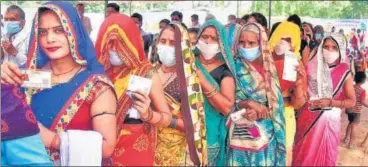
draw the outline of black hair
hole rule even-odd
[[[83,2],[82,4],[81,1],[79,4],[78,2],[76,6],[83,6],[84,7],[85,6]]]
[[[357,29],[357,33],[360,33],[362,31],[359,29]]]
[[[235,19],[238,18],[234,15],[232,14],[227,17],[231,17]]]
[[[302,25],[306,25],[305,24],[309,26],[311,29],[312,31],[313,29],[313,25],[312,24],[307,22],[303,22]]]
[[[250,16],[249,14],[245,14],[244,17],[243,15],[241,19],[245,21],[246,22],[248,22],[248,20]]]
[[[134,13],[130,16],[136,18],[140,21],[138,22],[141,22],[143,21],[143,18],[141,14],[137,13]]]
[[[199,33],[199,29],[197,28],[190,28],[189,30],[188,28],[188,33],[194,33],[198,34]]]
[[[300,17],[298,15],[294,14],[290,16],[289,16],[287,20],[288,21],[292,22],[299,26],[300,27],[302,27],[302,23]]]
[[[271,30],[269,38],[271,38],[271,37],[273,33],[279,25],[281,22],[277,22],[273,24]]]
[[[182,13],[178,11],[173,11],[175,12],[172,12],[170,16],[178,16],[181,21],[182,21],[183,17],[183,14]]]
[[[250,14],[249,18],[252,17],[254,17],[257,23],[261,24],[262,26],[267,28],[267,21],[266,17],[262,14],[257,12],[254,12]]]
[[[158,23],[162,24],[160,23],[170,24],[170,20],[166,19],[163,19]]]
[[[12,5],[8,7],[6,11],[7,12],[14,11],[18,12],[20,19],[25,20],[25,14],[23,10],[23,8],[22,10],[19,6],[15,5]]]
[[[364,83],[366,79],[366,75],[365,72],[359,71],[357,71],[354,77],[354,80],[356,84],[360,84]]]
[[[110,7],[114,9],[115,11],[120,12],[120,6],[118,4],[114,3],[109,3],[107,6],[107,8]]]
[[[199,20],[199,16],[196,14],[194,14],[190,17],[193,18],[196,20]]]

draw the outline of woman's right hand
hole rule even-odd
[[[19,85],[23,84],[23,80],[24,80],[26,75],[14,64],[10,62],[7,62],[1,65],[1,83],[4,84],[8,84]]]

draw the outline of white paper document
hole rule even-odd
[[[152,84],[152,80],[150,79],[134,75],[132,75],[129,80],[129,83],[127,89],[127,93],[130,98],[133,99],[131,93],[139,90],[144,92],[147,96],[148,95],[151,89]],[[128,110],[129,117],[132,118],[136,119],[140,119],[140,114],[134,107],[130,107]]]
[[[296,55],[291,52],[289,52],[285,54],[284,61],[284,66],[282,78],[284,80],[295,82],[297,78],[297,73],[296,68],[299,64]]]

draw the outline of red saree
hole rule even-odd
[[[130,75],[136,75],[146,77],[150,77],[150,71],[152,68],[145,56],[143,48],[143,43],[140,32],[130,17],[122,14],[113,14],[106,18],[101,26],[95,48],[96,50],[99,62],[103,65],[107,74],[114,84],[116,93],[118,98],[117,120],[118,124],[117,131],[118,137],[115,150],[110,160],[105,160],[104,165],[135,166],[139,165],[152,166],[154,161],[154,151],[156,131],[155,128],[148,123],[136,124],[124,124],[126,113],[132,102],[125,92]],[[109,50],[115,50],[123,61],[123,64],[119,66],[112,66],[109,60]]]

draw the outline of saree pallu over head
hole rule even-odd
[[[97,89],[95,85],[100,84],[104,84],[112,87],[112,85],[104,73],[103,67],[98,63],[94,49],[93,44],[84,28],[82,23],[76,10],[70,3],[57,1],[58,2],[47,2],[41,6],[35,16],[32,28],[29,48],[28,59],[26,66],[29,69],[40,69],[51,61],[40,47],[38,41],[38,30],[40,13],[46,9],[54,12],[58,17],[64,30],[69,43],[70,52],[75,62],[81,65],[85,65],[87,68],[74,76],[70,81],[53,86],[51,89],[25,89],[33,110],[39,122],[49,129],[58,133],[70,128],[83,129],[92,129],[92,125],[89,120],[90,114],[90,103],[87,102],[87,98]],[[51,158],[58,164],[59,155],[55,150],[51,150]],[[73,128],[69,125],[74,123]],[[73,122],[73,120],[78,120]]]
[[[152,166],[154,161],[154,154],[156,130],[150,123],[136,124],[124,124],[127,112],[132,105],[132,101],[127,94],[126,90],[130,76],[134,75],[151,78],[150,74],[152,67],[148,60],[146,59],[143,47],[143,41],[139,30],[136,25],[130,17],[123,14],[112,14],[104,20],[99,31],[97,40],[95,46],[99,62],[103,65],[107,74],[114,84],[116,93],[118,98],[117,115],[117,130],[118,138],[114,153],[111,157],[112,161],[105,161],[105,165],[114,165],[133,166],[137,165]],[[123,64],[119,66],[112,66],[109,60],[109,51],[111,50],[116,51],[123,62]],[[137,158],[141,156],[141,160]]]
[[[269,118],[260,119],[256,121],[258,128],[264,131],[268,139],[268,143],[259,145],[251,149],[248,145],[244,145],[245,148],[241,149],[233,149],[229,154],[229,165],[254,166],[285,166],[285,123],[283,115],[284,109],[284,103],[280,88],[277,72],[267,42],[267,35],[262,26],[257,23],[248,23],[241,28],[237,33],[234,43],[236,53],[235,62],[237,83],[236,90],[236,101],[238,102],[246,100],[253,100],[268,107],[269,111]],[[243,31],[253,32],[257,34],[259,39],[259,46],[264,65],[261,65],[264,71],[264,78],[251,63],[241,58],[239,51],[239,39]]]
[[[196,73],[195,57],[191,49],[188,32],[180,24],[171,24],[174,28],[176,64],[176,72],[179,85],[180,99],[180,103],[175,100],[166,93],[165,93],[167,101],[172,110],[173,116],[180,115],[184,122],[185,132],[184,143],[184,150],[187,144],[188,149],[178,153],[179,157],[173,157],[175,152],[180,151],[181,145],[174,146],[171,148],[166,148],[163,144],[171,145],[176,143],[177,139],[173,135],[169,134],[169,132],[174,133],[181,133],[176,130],[169,128],[165,128],[160,132],[166,131],[167,135],[163,134],[159,134],[160,145],[157,146],[156,155],[156,165],[164,165],[164,164],[172,166],[193,164],[202,166],[207,165],[207,147],[206,138],[205,119],[203,104],[203,99],[201,87],[198,77]],[[191,162],[186,160],[186,152],[189,153]],[[178,149],[177,150],[170,152],[172,148]],[[159,40],[162,33],[165,29],[160,33]],[[158,151],[167,151],[161,153]]]
[[[234,43],[236,35],[236,34],[239,30],[241,27],[242,26],[236,23],[228,23],[230,24],[226,24],[225,26],[226,32],[227,30],[228,43],[231,49],[232,53],[232,55],[235,55],[236,51],[233,49],[235,48],[234,45],[236,43]]]
[[[223,115],[212,106],[210,104],[206,96],[202,96],[204,97],[205,123],[206,122],[207,147],[208,153],[208,165],[213,166],[213,165],[224,166],[225,164],[226,138],[227,134],[226,121],[227,117]],[[212,19],[205,22],[201,27],[198,36],[200,37],[202,33],[206,28],[211,26],[215,28],[219,39],[219,43],[220,51],[217,55],[228,67],[233,75],[234,69],[234,63],[232,54],[228,43],[226,31],[225,27],[221,23],[214,19]],[[196,60],[195,65],[201,70],[207,80],[220,92],[220,86],[205,68],[197,58]],[[195,48],[194,52],[197,57],[200,53],[198,48]]]
[[[293,166],[335,166],[337,161],[338,147],[340,141],[341,109],[337,108],[333,108],[329,110],[324,110],[310,111],[310,105],[307,103],[297,115],[297,127],[293,152]],[[317,53],[312,56],[307,65],[308,83],[308,92],[311,97],[316,99],[327,98],[331,98],[335,100],[341,100],[345,98],[343,88],[345,81],[351,72],[348,64],[344,62],[345,44],[344,36],[336,33],[332,33],[327,35],[322,41],[318,49]],[[338,48],[340,62],[334,67],[330,68],[323,56],[323,45],[327,39],[333,40],[339,49]]]

